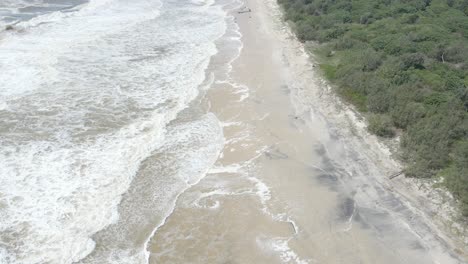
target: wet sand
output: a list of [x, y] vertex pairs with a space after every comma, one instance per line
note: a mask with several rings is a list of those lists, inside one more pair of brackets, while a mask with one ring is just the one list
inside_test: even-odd
[[[292, 36], [283, 22], [274, 0], [248, 0], [244, 5], [253, 12], [237, 13], [246, 7], [232, 11], [234, 18], [226, 37], [218, 43], [220, 51], [212, 60], [208, 74], [213, 83], [198, 103], [201, 112], [213, 112], [222, 123], [225, 145], [219, 158], [203, 179], [180, 195], [173, 212], [157, 230], [147, 246], [150, 263], [417, 263], [464, 263], [454, 254], [455, 244], [443, 235], [424, 213], [415, 208], [403, 194], [395, 189], [402, 188], [398, 180], [391, 182], [384, 176], [399, 170], [399, 165], [389, 158], [389, 154], [373, 137], [367, 136], [362, 122], [332, 94], [318, 76], [302, 47]], [[236, 54], [237, 24], [239, 28], [243, 47], [240, 54], [232, 64], [232, 69], [219, 69]]]

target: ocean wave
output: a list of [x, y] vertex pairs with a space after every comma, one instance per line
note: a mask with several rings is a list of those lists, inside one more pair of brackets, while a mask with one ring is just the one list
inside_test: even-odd
[[166, 125], [198, 95], [198, 86], [203, 82], [210, 57], [217, 52], [214, 42], [225, 32], [224, 12], [219, 7], [208, 5], [198, 6], [182, 2], [132, 1], [109, 0], [90, 2], [77, 11], [68, 13], [57, 12], [38, 17], [18, 24], [25, 32], [12, 32], [3, 37], [0, 48], [0, 157], [4, 161], [0, 165], [0, 260], [9, 263], [70, 263], [80, 260], [92, 252], [96, 246], [91, 236], [119, 220], [117, 209], [122, 196], [128, 189], [142, 162], [164, 143], [168, 137]]

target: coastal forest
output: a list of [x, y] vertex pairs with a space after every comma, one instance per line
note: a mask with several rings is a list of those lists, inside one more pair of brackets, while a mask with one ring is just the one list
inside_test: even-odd
[[284, 11], [286, 19], [293, 22], [293, 27], [299, 39], [304, 42], [311, 41], [318, 44], [315, 50], [325, 77], [336, 87], [338, 93], [368, 117], [370, 131], [381, 137], [401, 136], [399, 154], [406, 165], [405, 174], [411, 177], [438, 177], [460, 203], [462, 215], [468, 216], [468, 38], [468, 0], [278, 0]]

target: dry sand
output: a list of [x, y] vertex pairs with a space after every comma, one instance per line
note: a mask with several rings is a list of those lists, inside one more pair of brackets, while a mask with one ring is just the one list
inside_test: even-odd
[[[232, 24], [225, 38], [218, 43], [221, 52], [212, 60], [207, 79], [214, 82], [199, 103], [203, 111], [213, 112], [222, 123], [226, 143], [223, 151], [215, 165], [200, 182], [179, 196], [175, 210], [153, 236], [148, 246], [151, 263], [416, 263], [463, 263], [455, 253], [457, 244], [443, 235], [425, 212], [417, 208], [418, 197], [405, 190], [406, 181], [399, 179], [390, 182], [385, 176], [399, 170], [399, 165], [390, 158], [390, 153], [375, 137], [367, 135], [364, 123], [349, 107], [339, 101], [317, 74], [308, 56], [281, 20], [280, 12], [274, 0], [249, 0], [244, 4], [253, 12], [241, 13], [233, 12]], [[236, 53], [237, 24], [240, 30], [243, 47], [240, 54], [234, 61], [231, 68], [222, 68]]]

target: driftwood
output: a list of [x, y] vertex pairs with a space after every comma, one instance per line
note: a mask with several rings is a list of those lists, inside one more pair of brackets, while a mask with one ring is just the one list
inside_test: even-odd
[[238, 11], [238, 14], [246, 13], [250, 13], [251, 11], [250, 7], [248, 10]]
[[393, 174], [392, 174], [389, 176], [387, 177], [390, 179], [396, 178], [397, 177], [404, 173], [403, 171], [399, 171], [401, 172], [397, 172]]

